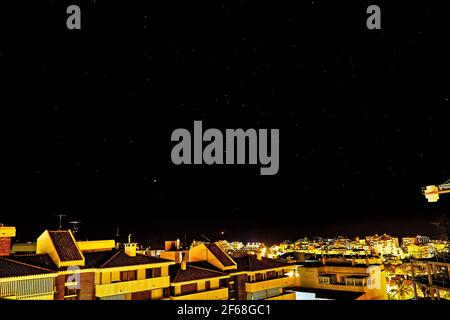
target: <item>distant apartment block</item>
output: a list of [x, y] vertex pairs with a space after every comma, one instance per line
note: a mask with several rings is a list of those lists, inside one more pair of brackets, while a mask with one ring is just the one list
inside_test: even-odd
[[[383, 265], [356, 264], [355, 262], [342, 259], [329, 259], [323, 258], [322, 261], [314, 261], [306, 262], [302, 265], [298, 267], [298, 286], [291, 289], [304, 298], [308, 297], [311, 299], [343, 299], [366, 300], [382, 300], [387, 299], [386, 281], [386, 277]], [[373, 274], [374, 268], [377, 268], [377, 274]]]
[[286, 263], [271, 259], [265, 258], [260, 255], [244, 255], [241, 257], [233, 258], [226, 253], [218, 246], [214, 243], [209, 244], [201, 244], [192, 248], [189, 253], [190, 265], [224, 273], [228, 275], [229, 299], [242, 300], [259, 300], [263, 299], [294, 300], [296, 295], [286, 292], [284, 288], [294, 286], [296, 282], [295, 275], [296, 266], [291, 264]]

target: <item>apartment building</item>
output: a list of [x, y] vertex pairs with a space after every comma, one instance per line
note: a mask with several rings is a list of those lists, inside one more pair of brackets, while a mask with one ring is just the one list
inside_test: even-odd
[[170, 290], [170, 300], [228, 300], [229, 296], [229, 288], [228, 290], [230, 276], [229, 274], [192, 265], [188, 265], [186, 261], [182, 261], [181, 263], [170, 266], [170, 281], [171, 285]]
[[296, 282], [296, 265], [262, 257], [260, 254], [254, 255], [244, 255], [241, 257], [233, 258], [227, 254], [218, 246], [214, 243], [209, 244], [201, 244], [192, 248], [189, 253], [190, 265], [225, 273], [229, 275], [229, 299], [244, 300], [260, 300], [262, 299], [295, 300], [295, 294], [286, 292], [285, 288], [294, 286]]
[[52, 300], [54, 295], [54, 286], [58, 275], [50, 270], [15, 261], [5, 256], [0, 257], [0, 299], [27, 300]]
[[385, 234], [378, 236], [380, 235], [368, 236], [366, 238], [366, 244], [372, 247], [374, 254], [383, 256], [384, 255], [400, 255], [401, 251], [399, 245], [398, 238]]
[[441, 253], [432, 258], [426, 259], [411, 259], [411, 264], [413, 283], [414, 294], [416, 299], [445, 300], [450, 300], [450, 253]]
[[169, 260], [136, 254], [136, 243], [126, 243], [123, 250], [116, 249], [114, 240], [81, 242], [77, 242], [70, 230], [47, 231], [38, 238], [36, 246], [36, 254], [16, 255], [4, 254], [0, 261], [0, 298], [9, 299], [88, 300], [98, 299], [113, 300], [122, 300], [161, 299], [168, 298], [170, 293], [170, 283], [169, 268], [174, 262]]
[[313, 298], [332, 299], [341, 298], [346, 298], [358, 300], [387, 300], [386, 277], [383, 265], [357, 264], [355, 260], [337, 259], [329, 259], [323, 258], [322, 261], [318, 261], [306, 263], [298, 267], [298, 286], [291, 289], [301, 295], [308, 293]]
[[136, 243], [125, 243], [122, 249], [117, 248], [114, 240], [91, 241], [77, 241], [70, 230], [44, 231], [33, 245], [35, 252], [26, 254], [11, 254], [11, 237], [15, 236], [15, 228], [0, 226], [1, 245], [0, 270], [0, 298], [5, 299], [88, 300], [183, 300], [200, 299], [221, 300], [234, 299], [245, 300], [278, 299], [288, 300], [296, 298], [294, 293], [286, 292], [285, 288], [295, 286], [296, 265], [262, 257], [261, 254], [240, 256], [233, 258], [225, 252], [215, 243], [201, 243], [189, 249], [182, 248], [179, 241], [168, 241], [162, 254], [165, 258], [138, 254]]
[[175, 240], [165, 241], [165, 245], [164, 250], [160, 251], [159, 253], [159, 257], [162, 258], [174, 261], [177, 263], [182, 263], [180, 262], [184, 259], [185, 255], [189, 254], [189, 249], [184, 247], [181, 243], [179, 239]]

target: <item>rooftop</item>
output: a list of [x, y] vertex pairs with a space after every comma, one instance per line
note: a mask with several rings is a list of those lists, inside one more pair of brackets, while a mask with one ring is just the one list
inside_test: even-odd
[[56, 265], [48, 254], [25, 254], [23, 255], [14, 255], [8, 256], [8, 259], [23, 263], [37, 267], [51, 270], [56, 271], [60, 270]]
[[170, 281], [173, 283], [191, 281], [209, 278], [228, 276], [228, 274], [223, 272], [215, 271], [203, 268], [197, 266], [189, 265], [186, 266], [186, 270], [182, 270], [180, 264], [178, 264], [169, 266]]
[[431, 258], [416, 258], [412, 260], [421, 261], [440, 262], [443, 263], [450, 263], [450, 253], [441, 253]]
[[256, 255], [248, 255], [248, 256], [237, 258], [235, 260], [237, 264], [237, 271], [254, 271], [277, 268], [288, 267], [292, 266], [292, 264], [287, 263], [276, 260], [263, 257], [259, 260]]
[[210, 243], [212, 244], [206, 244], [206, 246], [216, 257], [225, 267], [234, 266], [235, 264], [231, 258], [224, 252], [214, 243]]
[[85, 258], [85, 263], [86, 267], [95, 268], [106, 268], [137, 265], [162, 263], [173, 262], [173, 261], [156, 257], [137, 254], [133, 257], [129, 256], [122, 250], [107, 250], [109, 251], [87, 252], [84, 254]]
[[35, 275], [46, 274], [52, 273], [52, 271], [48, 269], [41, 268], [41, 267], [34, 266], [21, 262], [12, 260], [8, 258], [4, 257], [0, 257], [0, 278], [27, 276]]
[[61, 261], [74, 261], [82, 260], [83, 258], [72, 236], [69, 231], [63, 230], [57, 231], [49, 231], [49, 234]]

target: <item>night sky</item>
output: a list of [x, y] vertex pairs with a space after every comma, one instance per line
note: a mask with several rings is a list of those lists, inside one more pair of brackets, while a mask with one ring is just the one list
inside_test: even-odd
[[[162, 247], [163, 241], [177, 237], [202, 240], [200, 234], [216, 239], [271, 242], [308, 236], [362, 235], [387, 232], [396, 235], [434, 234], [436, 230], [431, 221], [450, 211], [450, 197], [444, 195], [438, 203], [428, 204], [421, 194], [421, 186], [443, 183], [450, 178], [449, 133], [449, 76], [448, 13], [436, 3], [425, 1], [415, 4], [405, 1], [256, 1], [104, 1], [29, 1], [0, 5], [0, 56], [2, 148], [0, 222], [17, 227], [18, 240], [34, 240], [43, 230], [57, 228], [56, 213], [68, 214], [64, 221], [81, 220], [79, 238], [112, 238], [120, 224], [121, 241], [131, 232], [133, 240]], [[175, 166], [171, 161], [171, 132], [179, 127], [192, 130], [194, 120], [203, 120], [203, 128], [275, 128], [280, 129], [280, 170], [276, 176], [260, 176], [259, 165], [223, 166]], [[67, 30], [66, 9], [70, 3], [81, 6], [82, 30]], [[380, 5], [382, 30], [368, 30], [366, 9], [369, 4]]]

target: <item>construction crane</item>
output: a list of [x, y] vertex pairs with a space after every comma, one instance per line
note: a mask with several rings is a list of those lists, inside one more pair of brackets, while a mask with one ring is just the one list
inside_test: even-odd
[[450, 179], [445, 182], [445, 183], [438, 185], [430, 185], [422, 188], [422, 193], [428, 201], [429, 202], [437, 202], [439, 199], [439, 195], [441, 194], [450, 193]]

